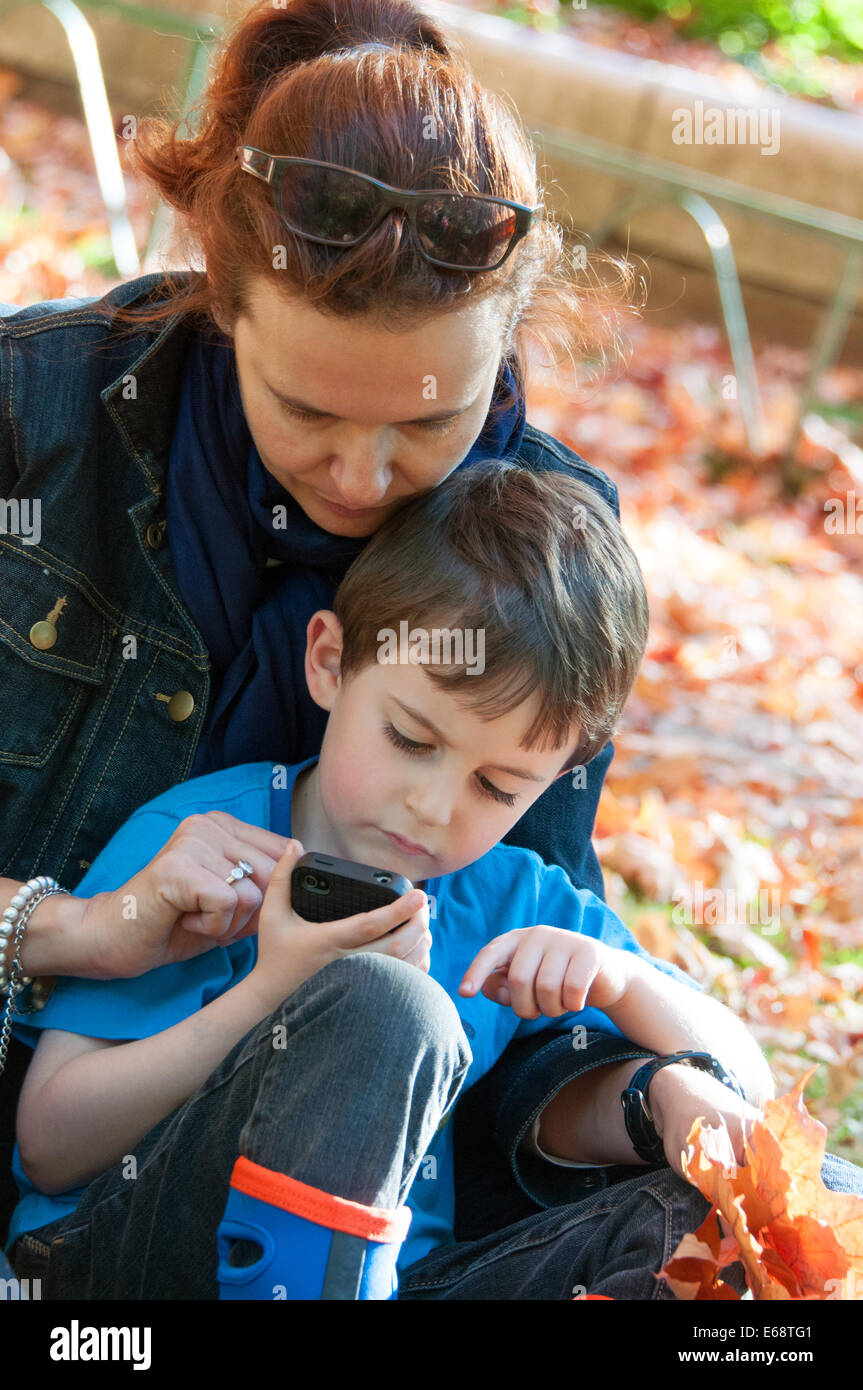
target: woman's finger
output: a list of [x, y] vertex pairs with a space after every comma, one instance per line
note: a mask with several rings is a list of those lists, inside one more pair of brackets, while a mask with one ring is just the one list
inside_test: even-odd
[[[257, 854], [269, 858], [274, 865], [283, 855], [291, 842], [290, 838], [251, 823], [243, 821], [221, 810], [215, 810], [196, 814], [180, 824], [186, 824], [190, 821], [204, 821], [207, 825], [197, 827], [197, 832], [212, 843], [243, 845]], [[218, 841], [213, 837], [218, 834]]]
[[[136, 877], [136, 894], [150, 900], [149, 907], [160, 903], [173, 908], [178, 919], [188, 914], [187, 930], [220, 931], [228, 928], [239, 906], [242, 917], [235, 925], [241, 926], [257, 908], [274, 866], [259, 849], [227, 839], [223, 830], [204, 816], [188, 818], [163, 849]], [[239, 880], [227, 881], [240, 859], [247, 860], [253, 872]], [[224, 884], [224, 891], [216, 890], [213, 878]], [[201, 892], [209, 894], [206, 906], [201, 901]]]
[[[180, 920], [184, 930], [210, 936], [223, 943], [236, 938], [246, 927], [253, 931], [257, 926], [257, 917], [264, 899], [267, 884], [261, 885], [251, 874], [230, 882], [227, 881], [236, 862], [223, 855], [220, 862], [213, 865], [211, 872], [225, 885], [224, 906], [210, 898], [195, 910], [187, 911]], [[192, 881], [195, 885], [201, 881], [197, 872]], [[208, 880], [208, 889], [213, 890]]]
[[195, 902], [192, 909], [179, 913], [176, 924], [184, 930], [196, 935], [207, 936], [218, 942], [229, 929], [236, 904], [235, 895], [229, 900], [222, 898], [220, 884], [216, 880], [207, 885], [199, 882], [195, 892]]
[[238, 865], [241, 860], [245, 861], [253, 868], [249, 876], [263, 891], [267, 887], [275, 865], [293, 842], [289, 839], [265, 831], [266, 842], [262, 843], [255, 833], [258, 828], [239, 821], [220, 812], [205, 812], [188, 817], [180, 825], [176, 834], [177, 844], [185, 853], [214, 868], [218, 867], [213, 856], [226, 860], [225, 875]]
[[242, 880], [230, 885], [225, 881], [226, 876], [200, 866], [190, 884], [195, 902], [179, 917], [182, 929], [221, 940], [242, 929], [259, 910], [263, 900], [263, 894], [251, 880]]

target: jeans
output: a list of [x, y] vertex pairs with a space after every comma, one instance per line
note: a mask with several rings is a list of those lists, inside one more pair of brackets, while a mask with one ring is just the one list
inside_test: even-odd
[[[88, 1185], [76, 1211], [18, 1239], [11, 1259], [19, 1278], [41, 1278], [43, 1299], [218, 1299], [216, 1233], [225, 1205], [232, 1168], [238, 1154], [319, 1188], [370, 1206], [394, 1208], [403, 1204], [434, 1133], [454, 1104], [473, 1058], [454, 1004], [437, 983], [409, 964], [368, 952], [334, 962], [315, 974], [234, 1046], [197, 1092], [133, 1146], [138, 1175], [130, 1179], [128, 1160], [116, 1163]], [[582, 1290], [630, 1300], [670, 1299], [674, 1295], [656, 1275], [684, 1234], [697, 1228], [709, 1208], [704, 1197], [667, 1168], [645, 1168], [642, 1173], [605, 1187], [582, 1200], [532, 1215], [480, 1239], [442, 1245], [400, 1274], [398, 1299], [569, 1299]], [[832, 1187], [863, 1192], [861, 1170], [831, 1157]], [[737, 1265], [727, 1275], [743, 1292], [742, 1273]]]

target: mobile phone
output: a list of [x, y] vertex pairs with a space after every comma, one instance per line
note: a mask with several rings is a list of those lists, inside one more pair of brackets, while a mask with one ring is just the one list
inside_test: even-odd
[[412, 889], [414, 885], [402, 875], [380, 868], [317, 853], [305, 853], [295, 866], [291, 878], [291, 905], [298, 915], [309, 921], [326, 922], [373, 910], [394, 901]]

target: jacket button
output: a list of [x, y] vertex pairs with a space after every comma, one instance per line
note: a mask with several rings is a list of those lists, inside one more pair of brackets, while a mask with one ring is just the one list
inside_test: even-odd
[[190, 716], [194, 709], [195, 705], [194, 699], [190, 692], [184, 690], [174, 693], [168, 703], [168, 715], [174, 722], [183, 722]]
[[53, 623], [44, 620], [36, 623], [31, 627], [29, 634], [29, 640], [34, 647], [39, 650], [46, 650], [52, 647], [57, 639], [57, 630]]
[[166, 521], [153, 522], [148, 525], [146, 529], [145, 536], [147, 544], [152, 550], [158, 550], [162, 548], [164, 541], [164, 533], [166, 526]]

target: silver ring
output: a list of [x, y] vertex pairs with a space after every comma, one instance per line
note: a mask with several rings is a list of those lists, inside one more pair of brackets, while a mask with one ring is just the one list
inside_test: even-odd
[[229, 884], [236, 882], [247, 876], [253, 875], [253, 867], [247, 861], [240, 859], [225, 880]]

